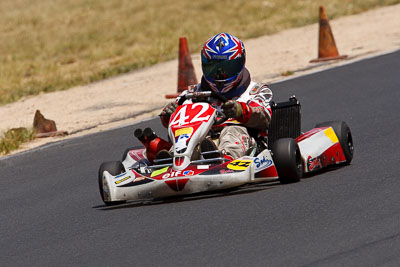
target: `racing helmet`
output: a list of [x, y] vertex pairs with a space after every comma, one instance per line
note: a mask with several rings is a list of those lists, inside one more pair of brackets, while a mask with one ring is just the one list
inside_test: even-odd
[[245, 66], [245, 50], [243, 42], [233, 35], [226, 33], [219, 33], [206, 41], [201, 50], [201, 56], [203, 76], [211, 88], [218, 93], [226, 93], [232, 89], [241, 80]]

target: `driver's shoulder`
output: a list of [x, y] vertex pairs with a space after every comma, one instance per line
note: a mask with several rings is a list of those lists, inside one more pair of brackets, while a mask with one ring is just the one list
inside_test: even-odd
[[269, 89], [267, 85], [263, 83], [253, 82], [252, 80], [246, 89], [239, 97], [250, 97], [258, 95], [261, 92], [266, 88], [268, 88]]
[[249, 85], [246, 91], [249, 95], [256, 95], [262, 93], [272, 92], [267, 83], [263, 83], [257, 82], [252, 81]]

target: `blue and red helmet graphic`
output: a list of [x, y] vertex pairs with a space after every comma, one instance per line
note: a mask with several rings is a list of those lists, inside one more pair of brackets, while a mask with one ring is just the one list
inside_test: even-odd
[[202, 49], [201, 54], [203, 75], [206, 80], [212, 89], [221, 93], [226, 93], [236, 85], [241, 79], [245, 65], [245, 50], [243, 42], [233, 35], [226, 33], [220, 33], [207, 40]]

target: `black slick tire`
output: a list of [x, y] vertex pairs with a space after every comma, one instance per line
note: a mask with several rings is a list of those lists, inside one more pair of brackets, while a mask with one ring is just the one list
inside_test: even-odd
[[125, 169], [121, 161], [110, 161], [108, 162], [103, 162], [100, 166], [98, 176], [98, 181], [100, 194], [103, 201], [107, 206], [116, 205], [121, 204], [127, 202], [125, 201], [110, 201], [106, 200], [104, 196], [103, 181], [103, 175], [104, 171], [108, 171], [111, 175], [115, 176], [124, 172], [125, 172]]
[[303, 163], [298, 145], [294, 139], [290, 138], [283, 138], [275, 141], [272, 147], [272, 155], [274, 163], [278, 173], [279, 179], [282, 184], [285, 184], [297, 182], [302, 178], [304, 170]]
[[326, 122], [320, 123], [316, 125], [316, 128], [323, 127], [332, 127], [335, 132], [336, 135], [343, 150], [344, 155], [346, 159], [345, 165], [346, 165], [350, 164], [353, 158], [354, 150], [353, 140], [351, 132], [349, 127], [346, 122], [342, 121], [330, 121]]

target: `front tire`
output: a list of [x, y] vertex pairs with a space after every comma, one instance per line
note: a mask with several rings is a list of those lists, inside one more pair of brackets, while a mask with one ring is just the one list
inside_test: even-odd
[[103, 162], [100, 166], [98, 176], [98, 181], [100, 194], [103, 201], [107, 206], [116, 205], [121, 204], [127, 202], [125, 201], [110, 201], [106, 199], [106, 195], [104, 191], [103, 180], [103, 175], [104, 171], [108, 171], [111, 175], [115, 176], [125, 172], [125, 169], [121, 161], [110, 161], [108, 162]]
[[279, 179], [282, 184], [292, 183], [300, 181], [304, 171], [303, 163], [298, 145], [294, 139], [290, 138], [283, 138], [275, 141], [272, 147], [272, 155], [274, 162], [276, 168], [278, 173]]
[[320, 123], [316, 125], [316, 128], [323, 127], [332, 127], [336, 134], [343, 151], [346, 160], [345, 164], [347, 165], [351, 163], [353, 157], [354, 149], [353, 140], [351, 132], [349, 126], [343, 121], [330, 121], [326, 122]]

